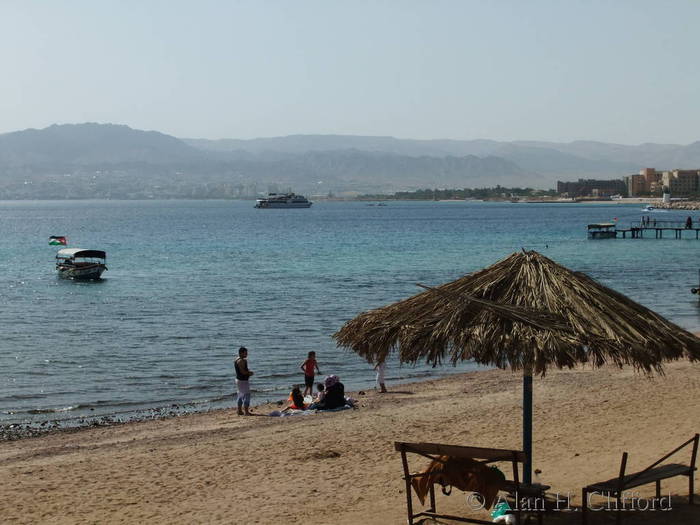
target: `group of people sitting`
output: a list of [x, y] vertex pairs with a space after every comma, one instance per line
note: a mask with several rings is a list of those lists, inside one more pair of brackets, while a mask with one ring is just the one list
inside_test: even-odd
[[300, 387], [297, 385], [293, 386], [287, 405], [281, 412], [287, 412], [293, 410], [331, 410], [345, 406], [350, 401], [345, 398], [344, 386], [336, 375], [330, 375], [325, 378], [324, 383], [317, 383], [317, 392], [311, 403], [306, 403]]

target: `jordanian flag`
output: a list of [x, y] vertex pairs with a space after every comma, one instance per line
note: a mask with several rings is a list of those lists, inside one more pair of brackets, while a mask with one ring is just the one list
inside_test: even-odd
[[63, 246], [67, 245], [67, 241], [66, 237], [62, 236], [50, 236], [49, 239], [49, 245], [56, 246], [65, 245]]

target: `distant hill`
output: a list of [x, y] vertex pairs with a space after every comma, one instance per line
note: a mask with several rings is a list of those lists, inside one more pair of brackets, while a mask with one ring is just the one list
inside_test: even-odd
[[135, 130], [123, 125], [86, 123], [82, 124], [53, 125], [42, 130], [30, 129], [0, 135], [0, 167], [9, 167], [48, 165], [86, 165], [137, 162], [152, 164], [168, 164], [178, 161], [194, 161], [206, 158], [206, 154], [176, 138], [154, 131]]
[[227, 139], [216, 140], [180, 139], [155, 131], [136, 130], [124, 125], [86, 123], [60, 125], [0, 134], [0, 198], [107, 198], [252, 197], [262, 192], [289, 189], [302, 193], [340, 194], [389, 192], [430, 188], [466, 188], [504, 186], [552, 188], [557, 180], [572, 180], [580, 177], [617, 178], [645, 167], [672, 168], [700, 167], [700, 142], [687, 145], [646, 144], [630, 146], [584, 141], [561, 143], [530, 141], [502, 142], [490, 140], [418, 140], [387, 137], [329, 135], [298, 135], [247, 140]]
[[632, 146], [589, 141], [578, 141], [567, 143], [532, 141], [501, 142], [490, 140], [477, 140], [465, 141], [440, 139], [431, 140], [398, 139], [391, 137], [324, 135], [293, 135], [285, 137], [263, 138], [247, 140], [225, 139], [215, 140], [193, 139], [182, 139], [188, 144], [208, 151], [249, 153], [258, 155], [285, 154], [298, 154], [311, 151], [332, 151], [352, 149], [367, 151], [391, 153], [408, 156], [425, 156], [438, 157], [474, 155], [479, 157], [494, 156], [510, 161], [526, 172], [539, 174], [549, 181], [574, 179], [580, 177], [620, 177], [626, 174], [638, 172], [642, 167], [654, 167], [662, 169], [687, 168], [700, 166], [700, 142], [684, 145], [646, 144]]
[[304, 148], [305, 138], [295, 146], [270, 138], [272, 146], [282, 143], [278, 149], [254, 148], [236, 148], [237, 141], [186, 141], [157, 132], [136, 130], [122, 125], [86, 123], [82, 124], [54, 125], [41, 130], [31, 129], [0, 135], [0, 198], [94, 198], [217, 197], [252, 196], [267, 189], [290, 188], [300, 193], [389, 192], [430, 187], [465, 187], [505, 185], [548, 185], [548, 180], [498, 156], [452, 155], [442, 148], [432, 154], [408, 155], [400, 152], [411, 150], [401, 141], [387, 137], [386, 143], [397, 143], [392, 152], [366, 148], [373, 139], [353, 138], [341, 144], [353, 146], [331, 149], [335, 144], [333, 137], [321, 138], [319, 147]]
[[546, 183], [539, 175], [529, 173], [513, 163], [498, 157], [455, 156], [432, 157], [427, 156], [415, 157], [390, 153], [350, 149], [327, 151], [311, 151], [282, 158], [261, 156], [264, 160], [240, 160], [235, 163], [237, 167], [247, 173], [257, 173], [259, 177], [266, 177], [271, 180], [305, 186], [309, 181], [316, 184], [320, 181], [324, 184], [356, 191], [369, 191], [362, 188], [396, 191], [400, 188], [467, 187], [521, 184], [524, 180], [535, 181], [540, 185]]

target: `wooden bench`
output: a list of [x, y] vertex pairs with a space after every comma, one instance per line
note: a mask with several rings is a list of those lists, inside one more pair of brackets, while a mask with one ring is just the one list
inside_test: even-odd
[[[526, 456], [523, 451], [515, 450], [460, 446], [430, 443], [413, 443], [395, 442], [395, 450], [401, 453], [406, 489], [408, 520], [408, 525], [414, 525], [414, 519], [421, 517], [449, 519], [462, 522], [482, 524], [492, 524], [492, 522], [476, 519], [437, 513], [436, 508], [434, 485], [430, 484], [429, 493], [429, 509], [417, 513], [413, 512], [412, 479], [424, 476], [424, 473], [410, 473], [407, 454], [412, 453], [434, 460], [442, 456], [471, 459], [486, 464], [501, 462], [508, 462], [512, 464], [513, 480], [505, 480], [503, 490], [516, 496], [516, 509], [512, 512], [516, 515], [518, 524], [524, 524], [521, 520], [521, 506], [518, 500], [522, 498], [537, 498], [544, 503], [545, 490], [549, 489], [548, 486], [537, 484], [525, 484], [520, 482], [518, 463], [525, 463]], [[537, 511], [538, 523], [542, 523], [542, 511]]]
[[[689, 476], [689, 503], [693, 505], [694, 493], [695, 462], [696, 463], [700, 433], [696, 435], [643, 470], [632, 474], [625, 474], [628, 455], [627, 451], [623, 453], [619, 474], [616, 478], [601, 482], [590, 484], [582, 489], [582, 521], [584, 525], [587, 523], [587, 514], [589, 503], [589, 497], [593, 494], [604, 495], [610, 498], [615, 498], [617, 511], [616, 524], [621, 523], [622, 517], [624, 492], [636, 487], [652, 483], [656, 483], [656, 497], [659, 501], [661, 497], [661, 481], [676, 476]], [[661, 465], [666, 459], [692, 444], [690, 462], [686, 464], [676, 463]]]

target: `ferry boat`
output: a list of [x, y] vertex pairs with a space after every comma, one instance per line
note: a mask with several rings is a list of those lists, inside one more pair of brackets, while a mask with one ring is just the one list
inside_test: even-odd
[[270, 193], [267, 198], [257, 199], [255, 206], [255, 208], [307, 208], [311, 207], [312, 203], [302, 195], [297, 195], [293, 193], [283, 193], [285, 194]]
[[588, 239], [608, 239], [617, 237], [616, 227], [616, 223], [598, 223], [594, 224], [588, 224]]
[[56, 268], [59, 277], [67, 279], [80, 280], [99, 280], [103, 272], [107, 270], [106, 264], [106, 252], [99, 250], [89, 250], [77, 248], [60, 249], [56, 255]]

